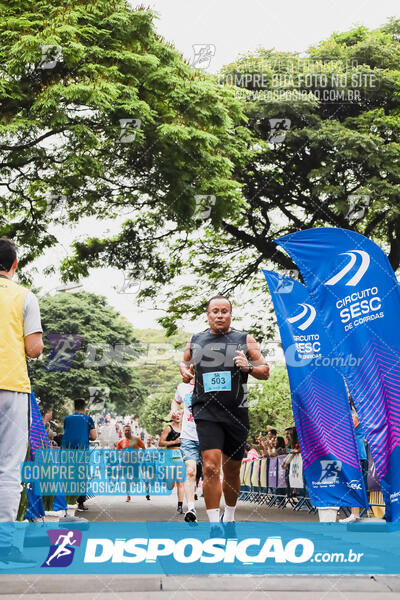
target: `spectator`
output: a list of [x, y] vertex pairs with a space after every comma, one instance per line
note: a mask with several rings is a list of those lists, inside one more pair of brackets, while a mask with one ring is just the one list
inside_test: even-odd
[[297, 432], [295, 427], [289, 427], [285, 429], [285, 433], [287, 445], [287, 456], [282, 463], [282, 467], [287, 470], [285, 476], [287, 487], [287, 494], [289, 498], [297, 494], [297, 489], [290, 488], [289, 476], [290, 464], [293, 459], [295, 455], [300, 453], [300, 448], [298, 440]]
[[[181, 419], [181, 415], [177, 413], [171, 413], [172, 420], [172, 424], [167, 425], [162, 432], [159, 441], [159, 447], [163, 448], [176, 449], [180, 448]], [[177, 511], [179, 514], [183, 514], [184, 482], [176, 482], [177, 496], [178, 503], [177, 506]]]
[[[3, 236], [0, 240], [0, 421], [0, 521], [12, 522], [16, 520], [20, 497], [20, 466], [26, 455], [28, 444], [28, 434], [30, 414], [30, 393], [31, 387], [28, 373], [26, 357], [37, 358], [43, 351], [42, 332], [39, 304], [35, 296], [26, 288], [12, 281], [18, 266], [18, 262], [15, 244]], [[21, 563], [25, 562], [19, 550], [4, 539], [0, 539], [0, 560], [14, 560]]]
[[285, 429], [285, 433], [287, 448], [287, 453], [293, 452], [297, 453], [301, 451], [300, 450], [298, 439], [297, 432], [295, 427], [289, 427]]
[[[97, 435], [93, 419], [89, 415], [85, 414], [85, 401], [82, 399], [77, 399], [74, 403], [75, 410], [73, 414], [66, 417], [64, 421], [64, 433], [62, 438], [61, 447], [67, 449], [89, 449], [89, 440], [96, 440]], [[81, 511], [88, 510], [84, 504], [85, 496], [80, 496], [77, 498], [78, 508]]]
[[274, 457], [286, 454], [286, 450], [285, 441], [283, 437], [279, 436], [275, 436], [271, 443], [271, 448], [269, 456]]
[[246, 444], [246, 449], [247, 453], [245, 459], [244, 457], [243, 462], [247, 462], [247, 461], [259, 459], [260, 457], [259, 453], [257, 451], [255, 442], [251, 442]]
[[260, 446], [262, 449], [262, 456], [267, 457], [275, 456], [274, 449], [276, 444], [277, 430], [275, 429], [268, 429], [266, 433], [266, 438], [263, 438], [261, 431], [259, 436]]

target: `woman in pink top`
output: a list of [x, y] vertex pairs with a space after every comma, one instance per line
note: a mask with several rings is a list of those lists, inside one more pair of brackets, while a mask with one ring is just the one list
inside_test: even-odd
[[255, 460], [260, 458], [260, 456], [255, 448], [253, 444], [249, 444], [246, 446], [250, 447], [245, 458], [244, 457], [243, 462], [249, 461], [251, 460]]

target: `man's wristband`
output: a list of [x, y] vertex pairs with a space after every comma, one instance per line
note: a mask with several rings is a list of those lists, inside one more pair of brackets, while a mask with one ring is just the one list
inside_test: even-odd
[[254, 368], [253, 363], [252, 365], [251, 361], [248, 361], [248, 365], [249, 371], [248, 369], [248, 374], [251, 374]]

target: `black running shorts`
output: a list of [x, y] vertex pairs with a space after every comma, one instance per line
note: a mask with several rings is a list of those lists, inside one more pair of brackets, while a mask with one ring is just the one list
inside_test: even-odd
[[232, 459], [239, 461], [243, 459], [249, 430], [247, 423], [242, 423], [238, 420], [230, 423], [212, 421], [208, 420], [196, 420], [196, 427], [201, 451], [216, 449], [220, 449], [224, 454]]

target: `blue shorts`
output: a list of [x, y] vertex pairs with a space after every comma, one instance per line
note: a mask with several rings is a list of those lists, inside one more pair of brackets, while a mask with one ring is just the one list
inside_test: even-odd
[[184, 461], [190, 460], [194, 460], [196, 463], [200, 461], [201, 456], [200, 455], [200, 447], [199, 442], [187, 439], [181, 438], [181, 445], [180, 447]]

